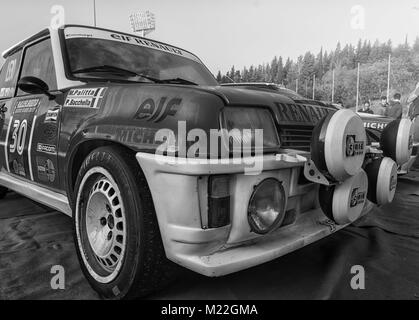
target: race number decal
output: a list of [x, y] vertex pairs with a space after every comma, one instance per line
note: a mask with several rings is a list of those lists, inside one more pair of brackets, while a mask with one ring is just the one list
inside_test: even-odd
[[11, 81], [14, 78], [16, 70], [17, 63], [17, 59], [15, 59], [10, 61], [7, 67], [7, 71], [6, 75], [5, 80], [6, 83]]
[[33, 131], [36, 121], [36, 113], [40, 103], [40, 99], [26, 99], [17, 101], [13, 114], [10, 120], [8, 134], [6, 138], [7, 145], [6, 152], [6, 160], [7, 170], [11, 173], [33, 180], [33, 176], [31, 160], [31, 148], [33, 135]]
[[22, 121], [18, 120], [15, 120], [13, 126], [12, 141], [9, 148], [11, 154], [16, 152], [16, 150], [19, 155], [22, 155], [24, 150], [26, 140], [27, 130], [28, 125], [26, 119]]

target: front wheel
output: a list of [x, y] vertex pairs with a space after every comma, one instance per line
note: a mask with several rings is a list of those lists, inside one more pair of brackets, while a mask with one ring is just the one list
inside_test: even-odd
[[150, 192], [146, 180], [133, 155], [121, 148], [109, 147], [103, 147], [94, 151], [86, 158], [79, 172], [76, 184], [76, 200], [74, 206], [75, 241], [78, 255], [83, 272], [94, 289], [103, 297], [107, 299], [138, 298], [157, 290], [171, 278], [173, 265], [166, 259]]

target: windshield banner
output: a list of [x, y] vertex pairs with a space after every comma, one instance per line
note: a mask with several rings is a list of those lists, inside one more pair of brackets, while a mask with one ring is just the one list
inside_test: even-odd
[[165, 44], [148, 39], [137, 37], [133, 35], [128, 35], [116, 32], [84, 27], [67, 27], [64, 32], [66, 39], [83, 38], [101, 39], [120, 42], [149, 48], [173, 54], [184, 57], [197, 62], [202, 63], [197, 57], [190, 53], [178, 48]]

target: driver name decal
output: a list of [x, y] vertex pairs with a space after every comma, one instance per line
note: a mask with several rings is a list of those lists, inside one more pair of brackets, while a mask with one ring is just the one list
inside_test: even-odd
[[70, 90], [64, 103], [64, 107], [71, 108], [81, 108], [100, 109], [100, 103], [104, 95], [106, 88], [89, 88], [87, 89], [74, 89]]

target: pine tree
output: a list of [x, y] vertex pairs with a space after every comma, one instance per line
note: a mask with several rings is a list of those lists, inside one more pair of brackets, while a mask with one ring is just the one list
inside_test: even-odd
[[217, 77], [216, 78], [217, 82], [221, 83], [222, 82], [222, 78], [221, 71], [218, 71]]

